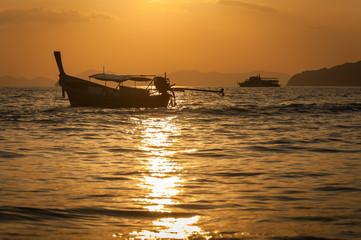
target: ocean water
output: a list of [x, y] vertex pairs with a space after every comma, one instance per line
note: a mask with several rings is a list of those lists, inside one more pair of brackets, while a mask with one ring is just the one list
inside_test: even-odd
[[177, 93], [177, 107], [167, 109], [125, 109], [71, 108], [67, 99], [60, 99], [60, 91], [53, 88], [0, 88], [0, 239], [215, 239], [316, 240], [361, 239], [361, 88], [225, 88], [226, 97], [221, 98], [215, 94], [190, 92]]

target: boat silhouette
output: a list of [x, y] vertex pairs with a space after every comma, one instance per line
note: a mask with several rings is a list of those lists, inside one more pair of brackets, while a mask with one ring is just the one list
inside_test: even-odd
[[[146, 75], [121, 75], [101, 73], [90, 75], [88, 80], [82, 79], [66, 74], [64, 70], [61, 58], [61, 53], [58, 51], [54, 51], [54, 55], [56, 60], [59, 71], [59, 80], [58, 82], [62, 89], [64, 98], [66, 93], [72, 107], [93, 107], [116, 108], [149, 108], [168, 107], [168, 105], [175, 106], [176, 104], [174, 91], [184, 91], [188, 90], [193, 91], [215, 92], [222, 96], [224, 95], [223, 88], [220, 90], [196, 89], [190, 88], [177, 88], [170, 84], [169, 80], [166, 76]], [[124, 86], [123, 83], [127, 81], [142, 82], [148, 83], [146, 88]], [[117, 87], [113, 88], [106, 85], [108, 81], [117, 83]], [[101, 80], [105, 82], [105, 85], [103, 85], [91, 81], [91, 79]]]
[[252, 76], [243, 82], [238, 82], [239, 87], [280, 87], [278, 78], [262, 78], [259, 73], [258, 75], [254, 76]]

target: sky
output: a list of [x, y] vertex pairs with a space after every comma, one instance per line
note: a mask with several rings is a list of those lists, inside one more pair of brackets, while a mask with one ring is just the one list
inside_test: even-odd
[[0, 76], [6, 75], [31, 78], [41, 76], [57, 79], [58, 72], [53, 55], [54, 50], [61, 51], [65, 70], [69, 74], [75, 75], [90, 69], [101, 71], [107, 70], [121, 74], [154, 74], [184, 70], [196, 70], [204, 72], [238, 73], [261, 70], [293, 74], [307, 70], [318, 69], [361, 60], [361, 0], [101, 0], [0, 0]]

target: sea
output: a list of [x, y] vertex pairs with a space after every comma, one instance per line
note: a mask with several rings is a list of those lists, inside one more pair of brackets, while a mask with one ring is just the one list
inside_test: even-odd
[[154, 109], [109, 109], [85, 107], [70, 107], [69, 100], [61, 98], [59, 88], [0, 88], [0, 239], [229, 239], [256, 240], [350, 240], [361, 239], [361, 87], [301, 87], [255, 88], [226, 87], [224, 98], [212, 93], [187, 91], [176, 93], [176, 107]]

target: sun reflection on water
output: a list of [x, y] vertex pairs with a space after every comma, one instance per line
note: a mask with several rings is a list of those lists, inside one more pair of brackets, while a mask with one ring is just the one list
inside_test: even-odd
[[144, 203], [143, 208], [147, 209], [151, 211], [166, 212], [171, 212], [165, 208], [165, 205], [170, 205], [179, 204], [178, 202], [174, 202], [171, 198], [179, 193], [181, 191], [176, 188], [181, 186], [180, 183], [182, 180], [178, 177], [161, 177], [157, 176], [155, 177], [144, 177], [144, 183], [139, 185], [141, 187], [149, 191], [147, 197], [139, 200]]
[[[188, 239], [192, 235], [202, 235], [202, 230], [196, 226], [191, 226], [199, 220], [199, 216], [188, 218], [164, 218], [153, 222], [154, 226], [156, 226], [160, 229], [157, 232], [144, 230], [140, 232], [133, 232], [129, 234], [136, 239]], [[167, 227], [165, 230], [161, 228]]]
[[[138, 185], [145, 193], [144, 197], [133, 199], [145, 209], [151, 212], [157, 212], [172, 213], [170, 207], [181, 203], [175, 199], [178, 194], [182, 192], [182, 187], [186, 180], [182, 178], [182, 172], [183, 167], [178, 163], [171, 160], [171, 158], [177, 151], [174, 146], [174, 143], [179, 140], [180, 131], [179, 126], [176, 125], [172, 116], [168, 118], [149, 118], [144, 120], [140, 120], [138, 127], [139, 127], [142, 138], [139, 148], [146, 155], [145, 159], [139, 159], [141, 163], [141, 170], [144, 174]], [[200, 215], [187, 218], [163, 218], [153, 221], [153, 228], [140, 230], [129, 233], [131, 239], [185, 239], [194, 236], [206, 235], [196, 224], [200, 218]]]

